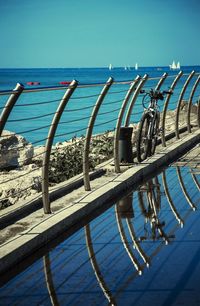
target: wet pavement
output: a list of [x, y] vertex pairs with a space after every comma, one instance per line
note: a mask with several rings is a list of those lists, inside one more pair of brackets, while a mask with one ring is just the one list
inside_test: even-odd
[[192, 164], [185, 162], [175, 164], [147, 182], [115, 203], [109, 203], [108, 209], [62, 241], [56, 246], [50, 249], [24, 270], [19, 266], [20, 272], [6, 283], [3, 279], [0, 291], [0, 305], [89, 305], [134, 305], [139, 306], [156, 305], [200, 305], [200, 235], [199, 209], [200, 203], [200, 174], [198, 161]]

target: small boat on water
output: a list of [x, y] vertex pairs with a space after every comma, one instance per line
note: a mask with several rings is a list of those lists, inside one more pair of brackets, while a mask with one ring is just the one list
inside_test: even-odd
[[130, 65], [126, 66], [125, 64], [124, 69], [125, 70], [126, 70], [130, 71], [131, 69]]
[[112, 70], [113, 68], [112, 64], [109, 65], [109, 70]]
[[138, 70], [138, 63], [136, 63], [135, 66], [135, 70]]
[[67, 85], [71, 83], [71, 81], [62, 81], [58, 83], [62, 85]]
[[34, 81], [30, 81], [26, 83], [27, 85], [32, 86], [36, 85], [40, 85], [40, 82]]

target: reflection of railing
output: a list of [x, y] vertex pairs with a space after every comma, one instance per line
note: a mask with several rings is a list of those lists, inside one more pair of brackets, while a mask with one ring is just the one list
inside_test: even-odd
[[163, 183], [165, 194], [171, 209], [175, 217], [181, 226], [182, 228], [184, 224], [184, 223], [177, 210], [174, 204], [171, 196], [170, 195], [169, 188], [168, 188], [166, 176], [165, 171], [163, 171], [162, 176]]
[[181, 188], [187, 201], [187, 202], [191, 208], [195, 211], [197, 208], [190, 197], [186, 189], [183, 178], [182, 179], [181, 171], [179, 166], [177, 166], [177, 173]]
[[46, 283], [48, 291], [52, 306], [58, 306], [60, 305], [57, 298], [56, 291], [56, 290], [54, 286], [52, 274], [51, 269], [51, 267], [50, 256], [48, 252], [44, 257], [43, 260], [44, 264], [44, 268]]
[[157, 177], [156, 178], [149, 181], [144, 185], [140, 189], [138, 193], [138, 198], [140, 207], [143, 214], [145, 218], [145, 223], [149, 223], [150, 225], [150, 229], [149, 234], [145, 226], [144, 225], [145, 233], [146, 231], [145, 236], [139, 238], [142, 240], [150, 239], [154, 240], [162, 238], [164, 241], [166, 245], [170, 242], [169, 238], [164, 229], [165, 223], [160, 221], [158, 214], [161, 208], [161, 203], [160, 186]]
[[[102, 240], [102, 233], [104, 233], [104, 238], [108, 237], [107, 229], [110, 233], [110, 228], [108, 224], [110, 225], [111, 212], [110, 211], [107, 224], [105, 218], [94, 224], [96, 226], [85, 225], [85, 231], [86, 247], [88, 252], [89, 260], [100, 288], [109, 304], [114, 305], [118, 305], [118, 295], [121, 295], [126, 286], [127, 286], [147, 267], [151, 269], [154, 257], [167, 244], [161, 240], [172, 242], [179, 225], [183, 224], [187, 225], [186, 219], [193, 210], [191, 207], [184, 203], [188, 196], [192, 198], [198, 189], [198, 187], [192, 177], [193, 171], [184, 171], [190, 181], [190, 187], [186, 198], [185, 192], [181, 192], [182, 188], [178, 173], [174, 167], [172, 167], [160, 174], [161, 175], [143, 183], [138, 192], [142, 194], [143, 201], [146, 200], [146, 205], [138, 199], [136, 191], [132, 192], [118, 201], [115, 207], [116, 211], [116, 223], [114, 218], [112, 219], [115, 226], [116, 233], [112, 232], [113, 236], [109, 236], [109, 241], [105, 240], [105, 249], [109, 246], [109, 257], [107, 252], [104, 248]], [[71, 267], [75, 266], [75, 270], [80, 276], [73, 278], [73, 284], [76, 295], [83, 294], [81, 288], [80, 275], [84, 275], [85, 279], [82, 282], [85, 291], [86, 286], [94, 285], [94, 283], [89, 279], [87, 284], [88, 274], [85, 276], [85, 267], [82, 263], [76, 267], [73, 259], [82, 252], [78, 249], [71, 257], [67, 257], [67, 250], [72, 248], [66, 246], [64, 253], [66, 256], [67, 262], [59, 257], [57, 252], [50, 262], [50, 254], [45, 255], [43, 260], [46, 283], [48, 292], [52, 305], [59, 305], [59, 291], [56, 292], [56, 288], [60, 288], [61, 284], [67, 283], [65, 288], [70, 288], [70, 275], [73, 274]], [[142, 224], [151, 218], [152, 212], [160, 223], [165, 222], [165, 226], [169, 234], [165, 234], [165, 239], [163, 239], [163, 229], [159, 233], [162, 239], [153, 240], [151, 236], [143, 243], [140, 238], [143, 231]], [[120, 269], [115, 269], [115, 273], [119, 272], [121, 275], [114, 275], [112, 280], [112, 271], [107, 272], [106, 268], [112, 259], [112, 253], [117, 262], [112, 266], [121, 265], [120, 259], [125, 263], [130, 274], [126, 276], [125, 270], [123, 275], [126, 279], [121, 282], [122, 277]], [[121, 239], [121, 249], [125, 251], [122, 255], [118, 245], [119, 254], [116, 253], [116, 244], [111, 242], [114, 236], [114, 240], [118, 235]], [[171, 179], [166, 183], [166, 172], [174, 170]], [[59, 274], [61, 264], [64, 278], [56, 277], [56, 269]], [[67, 304], [72, 295], [65, 293], [65, 303]], [[133, 272], [130, 268], [129, 262], [124, 254], [128, 254], [127, 255], [134, 267]], [[82, 251], [84, 251], [80, 256], [84, 256], [85, 251], [85, 245], [81, 243]], [[99, 245], [98, 237], [102, 247], [95, 250], [95, 244]], [[147, 212], [148, 205], [151, 205], [151, 214]], [[169, 194], [177, 191], [179, 196]], [[88, 258], [83, 258], [84, 264], [88, 262]], [[170, 210], [166, 210], [168, 200]], [[57, 249], [63, 256], [63, 247], [62, 250]], [[43, 299], [40, 303], [45, 303], [46, 296]], [[181, 210], [182, 216], [178, 213], [178, 209]], [[87, 286], [88, 293], [91, 289]], [[95, 238], [93, 242], [92, 239], [93, 234]], [[180, 195], [182, 198], [181, 202], [179, 199]], [[163, 209], [165, 214], [161, 214]], [[179, 181], [180, 186], [176, 185]], [[83, 267], [83, 273], [80, 272]], [[76, 238], [81, 239], [78, 235]], [[173, 198], [173, 202], [169, 200]], [[177, 203], [180, 206], [176, 207]], [[73, 240], [70, 241], [73, 245]], [[67, 268], [70, 264], [70, 269]], [[83, 234], [81, 231], [81, 238]], [[99, 262], [97, 261], [98, 256]]]
[[[139, 275], [142, 273], [143, 266], [139, 262], [135, 255], [133, 255], [132, 246], [138, 253], [138, 254], [142, 259], [147, 267], [149, 268], [150, 258], [152, 262], [154, 256], [159, 252], [161, 247], [171, 242], [173, 243], [173, 239], [175, 238], [175, 232], [177, 228], [177, 225], [171, 229], [170, 233], [166, 234], [162, 228], [157, 227], [160, 237], [164, 239], [165, 243], [158, 244], [159, 236], [158, 240], [152, 239], [149, 237], [152, 241], [156, 242], [154, 251], [151, 246], [151, 255], [148, 255], [148, 249], [143, 250], [141, 247], [142, 240], [140, 239], [141, 233], [140, 229], [134, 230], [134, 224], [136, 223], [141, 224], [141, 219], [151, 219], [146, 210], [143, 202], [145, 195], [148, 202], [152, 209], [152, 214], [156, 215], [158, 223], [165, 223], [166, 226], [168, 226], [167, 222], [166, 217], [164, 222], [159, 221], [159, 217], [158, 214], [159, 210], [162, 211], [163, 200], [166, 195], [173, 216], [177, 219], [182, 228], [185, 221], [188, 216], [188, 212], [186, 213], [184, 217], [180, 216], [177, 210], [176, 205], [172, 200], [172, 196], [170, 194], [170, 189], [167, 184], [165, 170], [162, 174], [162, 179], [164, 190], [161, 196], [161, 185], [159, 182], [157, 177], [142, 185], [139, 191], [140, 195], [143, 193], [142, 200], [140, 196], [137, 203], [136, 200], [137, 198], [135, 196], [134, 201], [132, 194], [130, 194], [119, 201], [116, 205], [116, 218], [119, 234], [121, 238], [122, 244], [127, 254], [134, 266]], [[134, 208], [137, 209], [137, 204], [141, 206], [141, 214], [137, 217], [140, 221], [135, 220], [135, 215], [133, 207], [130, 203], [131, 198], [134, 202]], [[127, 232], [125, 229], [122, 220], [125, 219], [127, 223], [128, 229], [130, 236], [131, 240], [130, 242], [127, 236]], [[120, 286], [119, 290], [114, 291], [116, 303], [118, 293], [121, 293], [123, 289]], [[90, 254], [90, 258], [95, 258], [94, 249]], [[173, 186], [176, 173], [174, 170], [175, 177], [172, 178], [171, 183]], [[101, 275], [98, 265], [98, 268], [95, 274]], [[134, 279], [134, 276], [130, 277], [130, 274], [127, 283], [132, 279]], [[182, 188], [181, 183], [177, 173], [177, 178], [180, 183], [180, 187]], [[109, 291], [109, 295], [113, 298], [112, 292]], [[185, 197], [185, 192], [183, 192], [181, 196]], [[189, 196], [187, 193], [186, 201]], [[104, 286], [101, 290], [105, 291]], [[190, 213], [193, 209], [189, 210], [189, 214]], [[170, 218], [170, 223], [174, 223], [171, 220]], [[177, 199], [177, 204], [179, 201]], [[88, 227], [89, 230], [89, 224]]]
[[129, 244], [124, 230], [121, 218], [120, 219], [119, 207], [120, 206], [116, 205], [116, 217], [118, 228], [120, 234], [121, 240], [126, 251], [130, 259], [133, 264], [139, 275], [142, 275], [142, 268], [138, 260], [134, 254], [133, 253], [132, 249]]
[[93, 248], [92, 239], [91, 235], [90, 228], [89, 224], [85, 226], [85, 230], [86, 242], [89, 256], [95, 275], [100, 286], [103, 292], [109, 303], [109, 305], [117, 305], [114, 298], [105, 281], [99, 267], [98, 263], [96, 259], [95, 253]]
[[[56, 140], [72, 139], [75, 134], [78, 142], [80, 136], [84, 135], [84, 143], [82, 155], [82, 167], [76, 171], [83, 172], [85, 186], [85, 190], [91, 190], [89, 172], [90, 168], [90, 156], [91, 144], [93, 137], [97, 134], [103, 134], [108, 130], [112, 131], [113, 143], [113, 152], [115, 171], [120, 173], [119, 150], [118, 152], [120, 126], [139, 122], [142, 111], [140, 91], [142, 87], [150, 87], [158, 89], [162, 86], [169, 87], [173, 90], [173, 96], [168, 96], [161, 106], [162, 112], [161, 129], [162, 127], [162, 145], [166, 146], [166, 136], [168, 128], [167, 116], [168, 110], [175, 113], [172, 119], [174, 123], [174, 130], [177, 138], [179, 138], [181, 125], [180, 120], [180, 112], [184, 101], [187, 101], [187, 110], [184, 114], [184, 120], [183, 124], [190, 134], [195, 123], [200, 128], [200, 105], [198, 88], [199, 84], [200, 76], [193, 71], [188, 76], [181, 71], [178, 75], [169, 76], [165, 73], [159, 78], [152, 78], [145, 74], [143, 77], [137, 76], [134, 80], [121, 82], [116, 82], [111, 78], [104, 84], [97, 84], [79, 85], [77, 81], [73, 81], [67, 86], [63, 86], [29, 89], [24, 88], [22, 84], [18, 84], [13, 91], [4, 91], [0, 92], [0, 98], [4, 98], [10, 95], [5, 105], [1, 107], [0, 128], [0, 135], [2, 140], [10, 135], [1, 134], [5, 128], [14, 131], [14, 135], [18, 134], [27, 135], [34, 135], [32, 145], [44, 145], [43, 149], [33, 157], [39, 160], [38, 167], [30, 170], [29, 174], [34, 175], [35, 171], [40, 169], [42, 173], [41, 183], [44, 212], [51, 213], [49, 194], [49, 166], [50, 160], [56, 150], [60, 151], [52, 147]], [[18, 155], [25, 149], [28, 144], [11, 147], [7, 149], [9, 154], [16, 151]], [[54, 98], [41, 101], [47, 92], [52, 94]], [[192, 117], [192, 106], [197, 101], [196, 114]], [[29, 159], [26, 155], [21, 162], [23, 165], [29, 163]], [[12, 181], [28, 174], [24, 174], [8, 180]], [[18, 132], [16, 126], [21, 126], [22, 130]], [[22, 108], [24, 112], [24, 117], [20, 116]], [[53, 169], [57, 177], [63, 173], [58, 173]], [[39, 101], [36, 101], [38, 93], [40, 94]], [[32, 189], [31, 185], [23, 190]], [[59, 94], [65, 90], [63, 97]], [[104, 89], [99, 93], [99, 87]], [[6, 200], [6, 197], [0, 199], [1, 201]], [[70, 145], [68, 140], [66, 147]], [[72, 163], [71, 168], [76, 167]], [[44, 105], [49, 107], [45, 110]], [[56, 105], [60, 100], [60, 105]], [[14, 194], [19, 193], [16, 190]]]
[[196, 172], [191, 171], [191, 174], [194, 181], [199, 191], [200, 191], [200, 182], [199, 184], [198, 180], [196, 176]]
[[134, 218], [133, 203], [133, 195], [129, 194], [129, 195], [120, 200], [117, 204], [117, 214], [118, 212], [117, 218], [118, 224], [120, 220], [121, 227], [119, 227], [121, 230], [122, 226], [122, 219], [126, 218], [126, 221], [130, 236], [133, 242], [133, 246], [137, 251], [148, 268], [150, 264], [150, 261], [143, 250], [136, 235], [133, 224], [131, 219]]

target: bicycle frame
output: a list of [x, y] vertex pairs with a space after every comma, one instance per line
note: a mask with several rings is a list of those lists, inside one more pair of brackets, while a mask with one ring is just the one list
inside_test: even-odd
[[145, 111], [145, 113], [147, 113], [149, 115], [150, 119], [149, 129], [148, 130], [147, 137], [149, 141], [157, 134], [157, 131], [155, 131], [156, 121], [156, 119], [160, 117], [159, 115], [160, 113], [158, 109], [157, 99], [151, 99], [151, 101], [148, 107]]
[[[153, 155], [155, 152], [159, 130], [160, 115], [158, 103], [158, 100], [163, 100], [165, 94], [173, 94], [170, 92], [165, 91], [161, 92], [152, 89], [149, 91], [142, 90], [139, 92], [143, 93], [147, 93], [143, 96], [142, 103], [142, 104], [144, 108], [145, 109], [139, 124], [136, 144], [137, 152], [137, 158], [138, 162], [142, 162], [143, 161], [149, 156]], [[147, 96], [150, 100], [150, 102], [148, 107], [145, 106], [145, 99]]]
[[[143, 196], [146, 196], [146, 199], [151, 212], [149, 216], [147, 217], [146, 215], [146, 223], [149, 223], [151, 227], [151, 233], [150, 238], [148, 234], [147, 232], [146, 235], [148, 235], [143, 237], [142, 240], [145, 240], [151, 238], [151, 239], [155, 240], [161, 238], [164, 240], [165, 244], [168, 244], [170, 241], [168, 236], [165, 232], [163, 228], [165, 224], [165, 222], [160, 222], [158, 215], [158, 205], [156, 195], [157, 192], [160, 198], [160, 189], [157, 177], [155, 181], [151, 180], [150, 181], [146, 183], [146, 188], [139, 191], [143, 193], [144, 194], [140, 198], [139, 196], [140, 206], [144, 208], [144, 201]], [[146, 233], [146, 228], [144, 228]]]

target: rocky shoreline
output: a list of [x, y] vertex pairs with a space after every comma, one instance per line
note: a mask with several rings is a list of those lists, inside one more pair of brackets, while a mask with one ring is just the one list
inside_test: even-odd
[[[3, 136], [6, 135], [0, 144], [3, 148], [2, 153], [0, 156], [0, 209], [8, 207], [17, 203], [17, 202], [25, 200], [41, 191], [42, 173], [42, 161], [45, 149], [44, 146], [33, 147], [32, 144], [27, 142], [25, 138], [20, 135], [17, 135], [9, 131], [4, 131]], [[70, 178], [78, 174], [82, 173], [82, 156], [85, 138], [83, 137], [77, 138], [75, 137], [70, 141], [59, 143], [52, 147], [49, 171], [49, 178], [50, 186], [53, 186]], [[105, 134], [92, 137], [90, 157], [90, 168], [92, 170], [99, 164], [111, 158], [113, 153], [113, 132], [106, 132]], [[8, 154], [5, 153], [7, 149]]]

